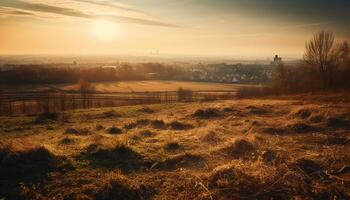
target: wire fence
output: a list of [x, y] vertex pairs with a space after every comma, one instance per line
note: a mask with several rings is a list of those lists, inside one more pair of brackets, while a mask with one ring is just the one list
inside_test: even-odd
[[116, 93], [108, 94], [90, 93], [86, 94], [72, 93], [46, 92], [41, 92], [21, 93], [17, 92], [11, 93], [4, 93], [0, 95], [0, 115], [6, 115], [35, 114], [65, 111], [79, 109], [83, 109], [107, 107], [113, 107], [148, 104], [166, 104], [182, 102], [209, 101], [216, 100], [233, 99], [235, 96], [235, 91], [193, 91], [185, 93], [174, 92], [168, 91], [170, 92], [151, 92], [129, 93]]

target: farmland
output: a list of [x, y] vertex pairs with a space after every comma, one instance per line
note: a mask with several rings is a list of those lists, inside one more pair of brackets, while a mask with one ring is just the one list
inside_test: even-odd
[[[155, 103], [173, 103], [183, 101], [202, 101], [220, 99], [232, 99], [235, 95], [238, 89], [242, 87], [246, 87], [249, 85], [241, 85], [217, 83], [197, 82], [156, 81], [131, 81], [127, 82], [92, 83], [90, 92], [88, 96], [81, 96], [78, 84], [54, 85], [32, 85], [10, 86], [4, 86], [0, 98], [0, 115], [15, 114], [34, 114], [43, 112], [44, 108], [54, 111], [62, 111], [83, 108], [120, 106], [123, 105], [133, 105]], [[177, 94], [180, 88], [187, 92], [186, 96]]]
[[[196, 91], [219, 91], [217, 90], [226, 91], [234, 91], [238, 88], [245, 85], [222, 83], [198, 82], [176, 81], [151, 80], [149, 81], [129, 81], [113, 82], [93, 83], [94, 88], [96, 92], [103, 93], [111, 93], [120, 92], [124, 93], [133, 92], [146, 92], [169, 91], [175, 91], [180, 87], [191, 90]], [[54, 88], [71, 91], [76, 89], [76, 84], [69, 84], [43, 85], [31, 85], [4, 85], [0, 87], [4, 92], [9, 91], [13, 92], [18, 91], [41, 91], [49, 88], [50, 89]]]

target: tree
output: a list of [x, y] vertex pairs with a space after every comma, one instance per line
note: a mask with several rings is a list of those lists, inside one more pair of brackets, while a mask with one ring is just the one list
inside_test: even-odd
[[349, 43], [346, 41], [344, 41], [344, 42], [340, 44], [338, 50], [339, 54], [340, 64], [342, 67], [350, 67], [349, 64], [350, 66], [350, 50]]
[[337, 65], [337, 57], [335, 52], [334, 43], [334, 34], [330, 32], [322, 31], [313, 36], [313, 39], [306, 44], [306, 51], [304, 55], [304, 61], [309, 65], [314, 68], [318, 70], [321, 79], [323, 83], [323, 88], [328, 88], [332, 87], [333, 81], [333, 75], [336, 69]]

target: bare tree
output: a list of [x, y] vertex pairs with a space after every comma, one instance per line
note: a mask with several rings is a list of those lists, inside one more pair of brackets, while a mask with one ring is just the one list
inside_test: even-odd
[[346, 41], [345, 41], [339, 45], [338, 50], [339, 54], [340, 64], [342, 67], [350, 67], [349, 64], [350, 66], [350, 50], [349, 43]]
[[315, 68], [319, 71], [320, 77], [323, 83], [323, 87], [326, 88], [332, 87], [333, 81], [333, 75], [336, 69], [337, 65], [337, 57], [335, 52], [334, 43], [334, 34], [330, 32], [322, 31], [314, 35], [313, 39], [306, 44], [306, 51], [304, 55], [304, 61], [309, 65]]

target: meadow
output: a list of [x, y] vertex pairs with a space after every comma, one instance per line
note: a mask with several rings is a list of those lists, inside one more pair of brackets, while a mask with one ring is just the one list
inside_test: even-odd
[[[148, 80], [150, 81], [127, 81], [113, 82], [93, 83], [94, 91], [101, 93], [115, 93], [120, 92], [124, 93], [137, 92], [148, 92], [171, 91], [177, 91], [181, 87], [185, 89], [196, 91], [236, 91], [240, 87], [245, 86], [245, 85], [225, 83], [196, 82], [182, 81]], [[62, 84], [42, 85], [28, 84], [26, 85], [3, 85], [1, 88], [4, 92], [9, 91], [13, 92], [26, 91], [40, 91], [48, 89], [60, 89], [69, 91], [76, 90], [76, 84]]]
[[345, 93], [279, 96], [278, 98], [228, 100], [222, 101], [126, 106], [115, 108], [98, 108], [32, 116], [24, 115], [1, 117], [0, 132], [0, 178], [0, 198], [11, 199], [349, 199], [350, 195], [350, 116], [350, 96]]

